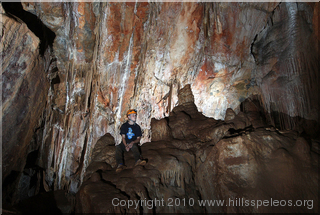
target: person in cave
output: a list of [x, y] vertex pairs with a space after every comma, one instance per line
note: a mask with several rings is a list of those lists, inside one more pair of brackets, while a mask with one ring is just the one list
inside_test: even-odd
[[128, 152], [131, 150], [133, 153], [135, 161], [135, 166], [141, 165], [145, 165], [146, 161], [142, 159], [142, 157], [140, 153], [138, 144], [139, 144], [142, 134], [141, 128], [136, 122], [137, 116], [137, 112], [135, 109], [131, 109], [127, 111], [127, 116], [128, 120], [123, 124], [122, 125], [120, 129], [120, 134], [122, 138], [122, 140], [120, 144], [116, 145], [116, 160], [118, 165], [116, 171], [117, 173], [122, 171], [125, 168], [123, 154], [126, 150]]

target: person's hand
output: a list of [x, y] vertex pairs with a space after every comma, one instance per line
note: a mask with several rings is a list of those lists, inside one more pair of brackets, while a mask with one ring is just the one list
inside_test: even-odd
[[132, 148], [133, 144], [134, 143], [130, 143], [126, 145], [126, 148], [127, 152]]
[[133, 142], [131, 142], [131, 143], [126, 145], [126, 150], [128, 151], [132, 148], [133, 144]]

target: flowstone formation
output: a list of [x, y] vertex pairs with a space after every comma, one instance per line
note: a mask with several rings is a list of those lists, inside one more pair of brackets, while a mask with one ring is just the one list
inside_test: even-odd
[[[0, 38], [0, 53], [2, 65], [2, 186], [4, 205], [16, 205], [28, 199], [48, 199], [59, 203], [56, 198], [68, 200], [67, 206], [58, 206], [65, 214], [73, 210], [73, 193], [91, 192], [85, 185], [95, 187], [94, 181], [102, 187], [111, 185], [104, 190], [122, 198], [142, 200], [154, 198], [163, 199], [173, 195], [195, 200], [226, 199], [230, 196], [234, 199], [276, 196], [294, 196], [302, 189], [307, 191], [300, 196], [308, 198], [310, 187], [318, 188], [312, 181], [304, 186], [302, 172], [310, 174], [308, 181], [316, 180], [313, 171], [319, 148], [319, 46], [319, 3], [295, 2], [238, 3], [204, 2], [96, 2], [2, 2], [0, 6], [1, 25]], [[149, 162], [144, 168], [129, 166], [121, 175], [114, 175], [114, 142], [120, 142], [119, 129], [129, 108], [136, 108], [139, 114], [137, 121], [143, 129], [142, 149]], [[190, 206], [185, 211], [262, 211], [262, 208]], [[87, 203], [76, 209], [88, 211], [91, 203], [102, 203], [97, 209], [123, 211], [123, 207], [111, 207], [90, 194], [85, 198]], [[293, 179], [287, 182], [269, 176], [273, 171], [280, 174], [291, 175]], [[131, 172], [136, 175], [128, 179], [138, 183], [143, 192], [124, 184]], [[151, 209], [155, 211], [183, 211], [181, 205], [175, 209], [159, 207]], [[146, 174], [151, 180], [141, 179], [136, 171]], [[152, 210], [145, 206], [136, 210], [141, 212]], [[275, 189], [263, 186], [266, 179]], [[282, 190], [279, 194], [269, 193], [277, 189]], [[278, 166], [270, 161], [281, 162]], [[29, 201], [20, 207], [29, 206]], [[276, 206], [275, 210], [284, 209]]]
[[[91, 162], [87, 169], [83, 184], [76, 196], [76, 204], [75, 211], [79, 213], [219, 213], [298, 212], [318, 212], [318, 197], [317, 192], [319, 175], [318, 171], [319, 149], [309, 146], [317, 143], [310, 142], [293, 131], [282, 132], [273, 127], [267, 126], [263, 120], [254, 120], [246, 115], [255, 115], [255, 111], [241, 112], [235, 115], [232, 110], [228, 110], [228, 120], [215, 120], [204, 116], [199, 112], [194, 104], [190, 86], [187, 86], [179, 92], [179, 99], [182, 103], [175, 107], [168, 118], [153, 121], [152, 128], [156, 140], [141, 145], [142, 156], [149, 161], [145, 166], [134, 166], [133, 154], [125, 153], [125, 161], [127, 168], [120, 173], [116, 173], [114, 138], [109, 133], [102, 137], [96, 145]], [[247, 102], [247, 109], [254, 104]]]

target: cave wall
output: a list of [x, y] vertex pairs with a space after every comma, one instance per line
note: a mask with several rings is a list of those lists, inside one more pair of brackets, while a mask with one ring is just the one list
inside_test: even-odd
[[[41, 132], [36, 148], [41, 151], [37, 164], [47, 171], [45, 182], [50, 189], [68, 189], [76, 193], [80, 185], [93, 148], [97, 140], [106, 133], [112, 134], [117, 142], [119, 141], [118, 128], [125, 119], [125, 113], [128, 108], [136, 108], [138, 112], [138, 121], [144, 132], [143, 143], [151, 140], [151, 118], [159, 119], [168, 116], [171, 110], [179, 104], [178, 90], [190, 83], [198, 110], [208, 117], [224, 119], [227, 108], [233, 108], [237, 114], [240, 109], [240, 103], [252, 95], [260, 96], [267, 112], [277, 111], [292, 116], [299, 116], [319, 122], [318, 115], [318, 47], [312, 44], [319, 42], [318, 27], [318, 3], [155, 3], [119, 3], [97, 2], [52, 3], [48, 2], [32, 3], [22, 2], [23, 9], [37, 16], [56, 36], [49, 57], [38, 57], [36, 41], [30, 51], [25, 45], [25, 52], [32, 56], [28, 62], [44, 62], [43, 67], [31, 66], [32, 73], [38, 78], [29, 79], [32, 86], [45, 85], [40, 88], [30, 88], [30, 98], [35, 99], [34, 103], [19, 99], [6, 109], [5, 86], [3, 79], [3, 126], [3, 162], [9, 164], [13, 158], [13, 163], [4, 168], [5, 172], [4, 177], [14, 169], [21, 170], [24, 166], [27, 148], [32, 138], [33, 131], [41, 120]], [[3, 78], [8, 74], [21, 73], [26, 70], [10, 67], [3, 64]], [[10, 34], [4, 31], [1, 41], [9, 41], [17, 45], [16, 38], [10, 38]], [[28, 79], [19, 74], [20, 80], [14, 82], [19, 90]], [[3, 54], [4, 62], [16, 63], [14, 56]], [[25, 141], [16, 141], [17, 136], [12, 131], [27, 132], [21, 134]], [[26, 111], [12, 109], [19, 104], [25, 104]], [[19, 125], [12, 123], [20, 117], [27, 124]], [[11, 155], [17, 152], [13, 149], [18, 147], [21, 152], [18, 159]], [[10, 29], [18, 23], [10, 18], [2, 18], [11, 21]], [[10, 96], [10, 100], [17, 98], [23, 94], [15, 93]], [[19, 46], [10, 48], [12, 53], [18, 53]], [[35, 93], [42, 94], [39, 100]], [[9, 116], [14, 118], [7, 123]], [[29, 117], [19, 116], [24, 113]], [[2, 47], [8, 43], [1, 42]], [[33, 107], [38, 111], [32, 113]]]
[[34, 33], [30, 31], [25, 23], [21, 20], [6, 16], [2, 7], [0, 7], [2, 27], [1, 36], [1, 48], [2, 68], [1, 72], [2, 98], [2, 158], [3, 164], [2, 168], [3, 174], [3, 179], [13, 171], [20, 172], [25, 165], [27, 154], [32, 151], [36, 150], [39, 146], [30, 143], [35, 131], [41, 124], [41, 115], [46, 104], [48, 96], [49, 82], [46, 76], [49, 69], [49, 65], [47, 61], [50, 57], [50, 53], [49, 49], [43, 56], [40, 56], [39, 49], [40, 40]]
[[[290, 129], [297, 128], [303, 122], [294, 119], [298, 116], [307, 120], [314, 120], [319, 122], [319, 55], [318, 18], [316, 11], [318, 8], [318, 4], [311, 7], [307, 4], [282, 4], [275, 9], [267, 24], [262, 31], [258, 34], [252, 47], [252, 51], [256, 61], [256, 68], [252, 71], [252, 76], [261, 90], [262, 98], [264, 106], [268, 113], [283, 113], [274, 116], [276, 121], [282, 129]], [[314, 16], [307, 16], [313, 12]], [[319, 130], [318, 125], [313, 127]], [[309, 128], [304, 130], [312, 129], [312, 125]], [[289, 117], [282, 115], [287, 114]], [[310, 125], [315, 123], [309, 122]]]

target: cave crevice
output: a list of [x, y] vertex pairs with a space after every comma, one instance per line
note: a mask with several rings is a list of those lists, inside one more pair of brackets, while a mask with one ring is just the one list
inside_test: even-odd
[[2, 6], [6, 13], [17, 21], [20, 22], [20, 20], [24, 22], [28, 27], [40, 40], [39, 52], [41, 56], [44, 56], [45, 51], [49, 46], [52, 50], [54, 40], [56, 36], [55, 33], [46, 26], [43, 23], [37, 16], [31, 13], [24, 10], [21, 4], [21, 2], [1, 2]]

